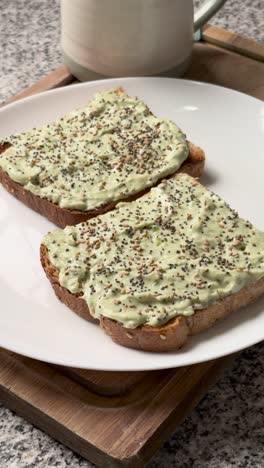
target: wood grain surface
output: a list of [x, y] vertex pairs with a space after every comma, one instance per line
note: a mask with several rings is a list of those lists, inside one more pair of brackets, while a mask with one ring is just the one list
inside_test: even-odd
[[212, 83], [239, 91], [264, 100], [264, 63], [222, 48], [222, 47], [212, 45], [202, 42], [195, 45], [193, 52], [193, 60], [185, 76], [185, 78]]
[[213, 44], [219, 46], [237, 53], [241, 55], [249, 57], [259, 61], [264, 62], [264, 44], [255, 42], [254, 40], [241, 36], [231, 31], [207, 24], [203, 29], [203, 41], [209, 44]]
[[162, 443], [198, 402], [233, 357], [221, 359], [183, 368], [145, 373], [143, 380], [131, 390], [122, 396], [111, 397], [99, 396], [65, 375], [56, 368], [40, 362], [21, 357], [12, 353], [2, 350], [0, 372], [0, 397], [4, 404], [80, 454], [101, 467], [143, 467]]

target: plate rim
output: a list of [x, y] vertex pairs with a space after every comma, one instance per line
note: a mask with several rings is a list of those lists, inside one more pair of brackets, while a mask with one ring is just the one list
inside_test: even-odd
[[[124, 77], [108, 78], [100, 80], [95, 80], [67, 85], [48, 90], [44, 90], [39, 93], [24, 97], [13, 102], [4, 104], [0, 110], [1, 118], [3, 113], [19, 105], [23, 105], [23, 103], [35, 100], [46, 95], [63, 93], [72, 88], [86, 87], [91, 88], [99, 83], [113, 84], [118, 81], [124, 81], [124, 87], [126, 82], [134, 82], [139, 80], [162, 81], [171, 81], [212, 88], [216, 88], [229, 94], [236, 95], [240, 97], [252, 100], [262, 107], [264, 104], [262, 100], [237, 90], [215, 84], [200, 81], [186, 79], [167, 77], [153, 77], [139, 76], [137, 77]], [[153, 353], [153, 361], [152, 365], [148, 364], [145, 369], [144, 366], [130, 366], [129, 371], [133, 372], [141, 370], [144, 371], [187, 366], [194, 364], [198, 364], [209, 360], [221, 358], [236, 353], [261, 342], [264, 338], [260, 338], [256, 341], [253, 337], [246, 345], [233, 345], [231, 352], [230, 350], [230, 346], [228, 351], [218, 352], [216, 357], [210, 357], [206, 359], [202, 356], [194, 361], [191, 355], [188, 363], [188, 361], [181, 364], [174, 364], [172, 363], [166, 366], [159, 364], [155, 365], [155, 355], [164, 353]], [[53, 360], [45, 358], [45, 362], [52, 364], [61, 365], [67, 367], [74, 367], [82, 369], [88, 369], [88, 366], [77, 366], [68, 360], [67, 364], [59, 359], [53, 359]], [[22, 355], [32, 359], [43, 360], [43, 357], [39, 356], [38, 353], [34, 353], [34, 357], [30, 353], [18, 351], [15, 346], [4, 346], [5, 349]], [[116, 366], [113, 370], [97, 364], [96, 366], [90, 365], [89, 369], [112, 372], [117, 371], [123, 372], [129, 370], [123, 366]]]
[[99, 80], [94, 80], [71, 84], [61, 86], [35, 93], [31, 95], [20, 98], [19, 99], [9, 103], [4, 102], [0, 108], [0, 114], [7, 110], [20, 104], [26, 101], [34, 100], [43, 95], [63, 92], [65, 90], [80, 87], [89, 87], [95, 84], [102, 83], [113, 82], [121, 80], [130, 81], [142, 80], [161, 81], [170, 81], [188, 83], [192, 84], [197, 85], [216, 88], [232, 94], [236, 94], [255, 101], [260, 104], [264, 105], [264, 103], [261, 99], [251, 95], [235, 89], [208, 82], [204, 82], [199, 80], [188, 79], [182, 78], [147, 76], [134, 76], [132, 77], [119, 77], [107, 78]]
[[[244, 345], [238, 349], [236, 349], [218, 354], [216, 357], [210, 357], [206, 359], [202, 358], [195, 360], [196, 361], [191, 360], [184, 363], [175, 365], [171, 363], [166, 366], [162, 366], [158, 364], [155, 367], [155, 364], [144, 367], [145, 366], [136, 367], [130, 366], [129, 369], [123, 366], [116, 367], [112, 369], [107, 368], [103, 365], [97, 365], [88, 367], [84, 365], [77, 365], [73, 362], [68, 361], [66, 365], [62, 360], [56, 359], [52, 360], [48, 359], [44, 359], [36, 353], [35, 357], [26, 352], [20, 353], [22, 352], [17, 351], [15, 347], [5, 347], [0, 344], [0, 349], [2, 348], [7, 351], [12, 352], [21, 356], [53, 365], [58, 365], [64, 367], [69, 367], [77, 369], [98, 371], [107, 372], [148, 372], [168, 369], [179, 368], [190, 366], [194, 366], [198, 364], [205, 363], [210, 361], [214, 361], [222, 359], [228, 356], [235, 355], [241, 352], [246, 349], [259, 344], [264, 340], [264, 338], [260, 338], [260, 339], [249, 344]], [[152, 352], [153, 360], [155, 360], [155, 355], [160, 353]], [[137, 350], [130, 349], [132, 352]], [[163, 353], [165, 356], [169, 353]], [[177, 353], [177, 350], [174, 352]]]

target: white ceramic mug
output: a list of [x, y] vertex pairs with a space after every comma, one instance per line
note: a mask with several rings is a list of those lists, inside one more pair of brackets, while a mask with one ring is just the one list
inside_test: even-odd
[[61, 42], [64, 56], [64, 61], [75, 76], [82, 80], [91, 79], [91, 73], [107, 76], [133, 76], [157, 74], [173, 68], [178, 76], [184, 72], [188, 65], [190, 60], [193, 41], [193, 33], [212, 17], [215, 12], [224, 4], [226, 0], [206, 0], [198, 11], [193, 16], [193, 0], [61, 0], [62, 30]]

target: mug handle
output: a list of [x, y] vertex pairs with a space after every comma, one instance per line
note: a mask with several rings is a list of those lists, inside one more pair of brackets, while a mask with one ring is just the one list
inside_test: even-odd
[[227, 0], [208, 0], [195, 12], [194, 17], [194, 32], [197, 32], [214, 14], [223, 6], [226, 1]]

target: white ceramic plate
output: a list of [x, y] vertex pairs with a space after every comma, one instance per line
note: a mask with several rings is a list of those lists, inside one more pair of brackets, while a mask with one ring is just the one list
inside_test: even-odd
[[[261, 341], [264, 337], [264, 300], [234, 314], [208, 331], [191, 339], [182, 350], [166, 354], [155, 354], [126, 349], [116, 344], [97, 326], [82, 320], [57, 300], [42, 270], [39, 260], [39, 245], [44, 234], [54, 228], [52, 224], [17, 201], [0, 186], [0, 346], [33, 358], [68, 366], [106, 370], [137, 370], [167, 368], [192, 364], [235, 352]], [[260, 101], [237, 92], [212, 85], [182, 80], [162, 78], [127, 78], [106, 80], [75, 85], [37, 95], [7, 106], [0, 111], [0, 131], [3, 136], [51, 121], [77, 106], [83, 105], [95, 91], [122, 85], [130, 95], [136, 95], [145, 100], [156, 114], [174, 120], [187, 134], [190, 140], [204, 148], [207, 156], [206, 171], [203, 181], [206, 185], [224, 197], [244, 217], [248, 218], [259, 228], [264, 230], [263, 195], [264, 153], [264, 104]]]

